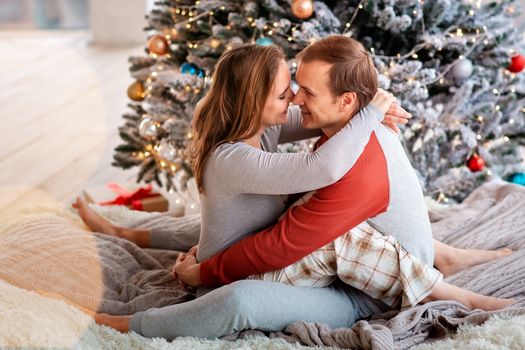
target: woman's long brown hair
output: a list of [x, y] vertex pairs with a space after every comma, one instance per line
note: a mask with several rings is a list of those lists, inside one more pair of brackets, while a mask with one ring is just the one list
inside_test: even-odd
[[210, 88], [203, 100], [199, 102], [194, 115], [192, 126], [193, 137], [189, 149], [189, 153], [199, 191], [204, 192], [204, 183], [203, 175], [206, 162], [212, 152], [220, 145], [226, 142], [239, 141], [253, 137], [259, 130], [261, 126], [261, 116], [267, 97], [271, 91], [280, 61], [285, 58], [282, 50], [275, 46], [244, 45], [226, 52], [220, 57], [215, 69]]

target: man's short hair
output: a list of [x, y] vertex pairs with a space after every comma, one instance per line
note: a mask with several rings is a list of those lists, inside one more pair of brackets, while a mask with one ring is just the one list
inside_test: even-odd
[[318, 61], [325, 62], [332, 65], [329, 71], [330, 78], [329, 83], [331, 92], [334, 97], [342, 95], [347, 92], [356, 92], [359, 109], [369, 104], [373, 98], [377, 91], [377, 73], [371, 57], [362, 44], [351, 38], [341, 35], [333, 35], [317, 41], [305, 48], [298, 56], [301, 61], [306, 62]]

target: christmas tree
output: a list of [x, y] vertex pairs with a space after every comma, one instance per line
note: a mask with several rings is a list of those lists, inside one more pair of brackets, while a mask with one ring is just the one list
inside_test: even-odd
[[[128, 88], [131, 112], [124, 115], [126, 122], [119, 130], [124, 143], [116, 148], [113, 165], [125, 168], [139, 166], [138, 181], [154, 181], [170, 190], [181, 190], [192, 174], [185, 150], [191, 138], [191, 121], [196, 102], [206, 93], [217, 60], [224, 51], [245, 43], [281, 46], [285, 52], [292, 75], [297, 65], [296, 54], [314, 40], [333, 34], [341, 34], [353, 37], [363, 43], [373, 56], [378, 72], [380, 86], [394, 94], [404, 108], [415, 115], [400, 135], [406, 150], [421, 180], [426, 193], [441, 201], [461, 200], [477, 186], [491, 177], [521, 176], [524, 168], [519, 146], [525, 144], [524, 74], [519, 74], [525, 65], [525, 58], [520, 54], [525, 52], [524, 38], [511, 19], [520, 11], [518, 4], [511, 0], [494, 1], [410, 0], [397, 1], [375, 0], [313, 1], [309, 0], [209, 1], [172, 0], [155, 2], [155, 7], [147, 16], [149, 25], [146, 29], [150, 35], [144, 56], [130, 58], [132, 76], [136, 81]], [[282, 150], [307, 151], [310, 142], [286, 146]]]

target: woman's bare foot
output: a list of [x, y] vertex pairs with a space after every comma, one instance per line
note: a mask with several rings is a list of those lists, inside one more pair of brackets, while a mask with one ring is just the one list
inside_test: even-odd
[[110, 327], [119, 331], [125, 333], [129, 331], [129, 324], [131, 316], [126, 315], [122, 316], [112, 315], [101, 313], [99, 314], [95, 314], [94, 318], [96, 323], [100, 325], [104, 325]]
[[83, 221], [88, 227], [91, 231], [96, 232], [118, 237], [118, 229], [107, 220], [93, 210], [81, 197], [77, 197], [76, 201], [72, 205], [73, 208], [78, 210], [79, 214]]
[[447, 253], [443, 255], [441, 259], [436, 259], [435, 264], [438, 270], [446, 277], [473, 266], [499, 259], [513, 253], [512, 249], [506, 248], [495, 250], [462, 249], [451, 247]]
[[472, 310], [475, 309], [480, 309], [486, 311], [493, 311], [502, 309], [514, 303], [516, 299], [505, 299], [487, 296], [482, 295], [467, 291], [468, 293], [467, 299], [463, 304]]
[[432, 290], [431, 294], [426, 297], [422, 302], [425, 303], [430, 301], [443, 300], [454, 300], [459, 302], [471, 310], [475, 309], [479, 309], [487, 311], [492, 311], [501, 309], [514, 303], [515, 299], [504, 299], [481, 295], [448, 283], [441, 281]]

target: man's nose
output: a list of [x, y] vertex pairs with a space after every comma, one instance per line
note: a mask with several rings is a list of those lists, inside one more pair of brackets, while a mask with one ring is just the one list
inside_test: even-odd
[[292, 103], [295, 97], [295, 93], [294, 95], [293, 91], [290, 91], [290, 95], [288, 97], [288, 102], [291, 103]]
[[304, 103], [304, 99], [302, 95], [303, 95], [301, 90], [300, 88], [294, 97], [293, 100], [292, 100], [295, 105], [303, 105]]

